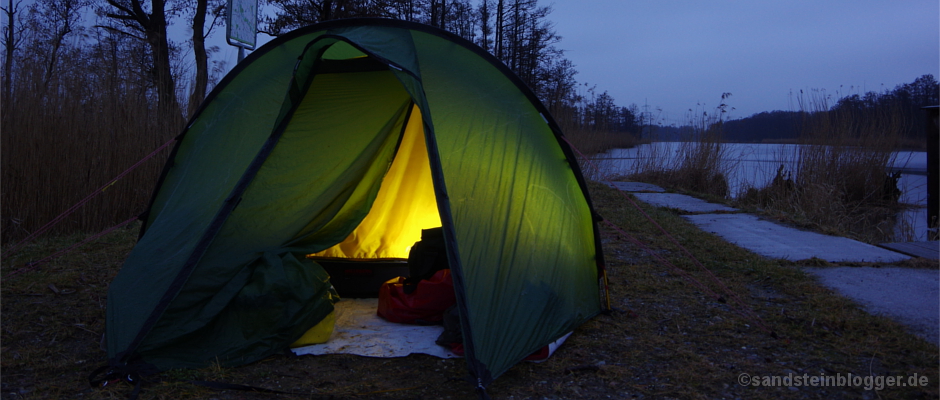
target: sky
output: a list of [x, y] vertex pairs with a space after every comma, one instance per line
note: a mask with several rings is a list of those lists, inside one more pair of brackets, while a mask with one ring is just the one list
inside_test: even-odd
[[686, 122], [689, 110], [712, 113], [719, 104], [723, 93], [732, 93], [726, 101], [733, 108], [731, 118], [743, 118], [762, 111], [798, 109], [794, 98], [802, 90], [824, 90], [833, 97], [892, 89], [926, 74], [932, 74], [940, 80], [940, 3], [936, 0], [872, 0], [700, 1], [556, 0], [552, 3], [553, 11], [549, 16], [562, 40], [556, 46], [564, 50], [579, 72], [574, 78], [609, 93], [618, 105], [636, 104], [643, 110], [645, 103], [668, 124]]
[[[940, 1], [934, 0], [710, 0], [540, 0], [538, 4], [552, 7], [554, 11], [548, 16], [561, 40], [557, 45], [575, 65], [577, 81], [609, 93], [620, 106], [637, 105], [641, 111], [648, 109], [666, 125], [687, 123], [691, 109], [695, 115], [714, 112], [724, 92], [732, 94], [725, 102], [731, 107], [730, 118], [741, 118], [765, 111], [798, 109], [796, 98], [800, 91], [823, 90], [834, 98], [871, 91], [884, 92], [929, 73], [940, 79]], [[214, 37], [214, 42], [222, 47], [219, 56], [231, 67], [237, 58], [237, 49], [224, 44], [224, 25]], [[259, 34], [259, 46], [270, 38]]]

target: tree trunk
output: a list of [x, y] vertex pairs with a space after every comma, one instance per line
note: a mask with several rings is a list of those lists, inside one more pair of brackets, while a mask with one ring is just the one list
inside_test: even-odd
[[190, 117], [196, 111], [204, 100], [208, 84], [208, 59], [206, 51], [204, 30], [208, 4], [208, 0], [197, 0], [196, 9], [192, 24], [193, 33], [192, 34], [193, 48], [196, 65], [196, 69], [193, 88], [189, 100], [188, 108]]
[[480, 13], [481, 23], [481, 36], [482, 34], [481, 46], [485, 51], [490, 52], [491, 50], [489, 45], [490, 41], [491, 28], [489, 23], [490, 21], [490, 13], [488, 8], [489, 0], [483, 0], [481, 6]]
[[151, 50], [153, 74], [153, 78], [158, 94], [158, 111], [161, 119], [165, 120], [171, 126], [178, 126], [182, 124], [182, 115], [176, 95], [176, 89], [171, 67], [167, 31], [167, 21], [165, 9], [166, 0], [151, 0], [151, 13], [147, 14], [141, 5], [140, 0], [130, 0], [129, 6], [115, 0], [107, 0], [108, 4], [117, 9], [118, 13], [108, 13], [107, 16], [121, 22], [125, 26], [144, 32], [145, 38]]
[[503, 46], [503, 28], [504, 20], [503, 16], [504, 12], [504, 0], [497, 0], [497, 7], [495, 29], [495, 36], [494, 45], [495, 53], [496, 57], [502, 61], [504, 61]]
[[11, 115], [8, 108], [12, 100], [12, 83], [13, 61], [15, 46], [15, 15], [18, 11], [19, 1], [15, 5], [13, 0], [9, 0], [7, 8], [4, 11], [8, 19], [5, 41], [5, 51], [3, 95], [4, 114], [7, 116]]
[[147, 32], [147, 39], [152, 51], [154, 72], [158, 93], [159, 104], [158, 108], [162, 117], [171, 120], [167, 122], [176, 123], [181, 117], [179, 103], [176, 96], [176, 88], [171, 67], [166, 22], [163, 5], [163, 1], [154, 0], [152, 18], [153, 28]]

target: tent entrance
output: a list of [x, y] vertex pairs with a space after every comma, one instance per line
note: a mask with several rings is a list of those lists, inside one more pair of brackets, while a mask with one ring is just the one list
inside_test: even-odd
[[406, 261], [411, 247], [421, 238], [421, 230], [441, 226], [432, 180], [421, 115], [417, 105], [413, 107], [404, 129], [397, 152], [382, 182], [377, 195], [366, 217], [343, 241], [323, 251], [308, 255], [327, 270], [336, 289], [343, 297], [374, 297], [381, 283], [394, 277], [408, 274]]

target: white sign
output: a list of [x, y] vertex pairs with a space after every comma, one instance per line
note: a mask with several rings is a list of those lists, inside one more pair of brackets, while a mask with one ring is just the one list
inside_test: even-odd
[[231, 45], [253, 50], [256, 44], [257, 16], [258, 0], [228, 0], [227, 25], [227, 41]]

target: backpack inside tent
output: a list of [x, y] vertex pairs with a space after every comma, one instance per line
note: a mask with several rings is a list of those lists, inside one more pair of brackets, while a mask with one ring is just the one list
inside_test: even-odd
[[[145, 214], [140, 239], [109, 288], [106, 341], [111, 366], [156, 370], [250, 363], [286, 350], [289, 345], [332, 312], [337, 293], [323, 264], [339, 261], [349, 263], [401, 262], [426, 228], [442, 227], [469, 370], [481, 388], [533, 352], [564, 335], [605, 309], [604, 274], [600, 242], [585, 182], [560, 129], [531, 91], [507, 67], [475, 45], [450, 33], [415, 23], [378, 19], [350, 19], [318, 24], [277, 37], [240, 62], [212, 92], [178, 138]], [[372, 283], [345, 280], [347, 292]]]

